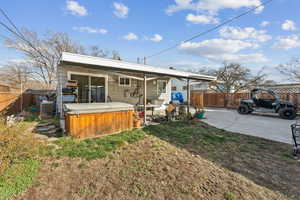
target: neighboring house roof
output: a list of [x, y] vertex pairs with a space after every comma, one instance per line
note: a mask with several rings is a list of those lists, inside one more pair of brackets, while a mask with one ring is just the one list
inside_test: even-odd
[[0, 85], [3, 86], [9, 87], [12, 88], [20, 88], [6, 83], [0, 82]]
[[146, 65], [134, 63], [126, 62], [123, 61], [91, 56], [84, 55], [65, 52], [63, 52], [60, 61], [60, 63], [66, 63], [75, 64], [90, 65], [119, 70], [129, 71], [136, 72], [140, 72], [149, 74], [153, 74], [164, 75], [179, 78], [187, 78], [195, 80], [210, 81], [216, 80], [216, 77], [181, 71], [177, 70]]
[[268, 87], [279, 87], [277, 88], [282, 87], [300, 87], [300, 82], [296, 82], [292, 83], [283, 83], [273, 84], [267, 85], [263, 85], [261, 86]]

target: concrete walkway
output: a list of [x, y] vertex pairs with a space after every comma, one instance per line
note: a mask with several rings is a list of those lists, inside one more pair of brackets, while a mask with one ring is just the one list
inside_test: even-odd
[[276, 141], [292, 144], [292, 137], [290, 125], [298, 120], [300, 123], [300, 119], [298, 118], [295, 120], [287, 120], [281, 119], [276, 116], [270, 116], [254, 114], [248, 115], [242, 115], [238, 114], [236, 110], [216, 109], [209, 108], [205, 110], [207, 110], [205, 122], [218, 128], [234, 132], [236, 132], [248, 135], [256, 136]]

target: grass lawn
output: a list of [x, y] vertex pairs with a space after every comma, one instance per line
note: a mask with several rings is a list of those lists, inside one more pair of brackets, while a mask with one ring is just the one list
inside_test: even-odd
[[24, 191], [28, 187], [33, 184], [36, 176], [37, 176], [40, 165], [37, 155], [39, 142], [31, 136], [34, 136], [31, 134], [32, 128], [36, 123], [33, 121], [27, 121], [16, 124], [14, 127], [7, 127], [0, 123], [0, 200], [5, 200]]
[[[223, 149], [226, 145], [237, 146], [243, 136], [238, 134], [230, 133], [210, 127], [199, 122], [195, 123], [176, 122], [153, 126], [149, 126], [143, 130], [136, 130], [96, 139], [76, 140], [69, 138], [63, 138], [49, 145], [42, 155], [42, 166], [39, 172], [38, 181], [16, 199], [51, 199], [150, 199], [223, 199], [227, 200], [248, 199], [288, 199], [276, 190], [283, 192], [280, 187], [274, 188], [268, 187], [277, 191], [265, 188], [238, 174], [228, 167], [222, 164], [222, 160], [233, 161], [227, 154], [234, 148]], [[253, 138], [248, 140], [247, 152], [266, 150], [261, 143], [260, 139]], [[295, 163], [288, 157], [281, 155], [278, 162], [287, 163]], [[256, 182], [254, 178], [245, 174], [242, 169], [241, 173]], [[256, 166], [245, 166], [250, 171]], [[218, 164], [214, 164], [202, 157], [210, 159]], [[264, 186], [270, 186], [263, 182], [259, 182]], [[245, 156], [241, 152], [238, 158]], [[217, 166], [220, 164], [228, 169]], [[285, 147], [281, 153], [286, 151]], [[294, 195], [286, 192], [290, 196]]]
[[[55, 200], [60, 199], [193, 199], [239, 200], [248, 199], [287, 199], [284, 195], [295, 200], [300, 194], [298, 187], [300, 180], [300, 164], [291, 158], [289, 153], [291, 146], [254, 137], [229, 132], [215, 128], [200, 122], [173, 122], [147, 127], [143, 130], [126, 131], [121, 133], [101, 138], [78, 140], [66, 137], [50, 143], [46, 143], [40, 147], [38, 152], [32, 154], [30, 145], [35, 146], [26, 136], [8, 146], [12, 149], [3, 152], [17, 152], [11, 159], [15, 163], [0, 174], [0, 199], [7, 199], [18, 194], [14, 199], [38, 200], [43, 199]], [[14, 133], [30, 125], [28, 121], [22, 128], [13, 127]], [[19, 142], [28, 141], [18, 152]], [[22, 152], [28, 153], [26, 159], [19, 159], [23, 157]]]
[[4, 200], [9, 199], [13, 196], [18, 194], [22, 192], [33, 183], [38, 173], [38, 169], [40, 166], [38, 160], [28, 159], [16, 164], [14, 164], [7, 170], [5, 172], [0, 174], [0, 200]]
[[300, 183], [300, 162], [293, 159], [291, 155], [291, 145], [250, 136], [230, 132], [216, 128], [201, 122], [188, 123], [182, 122], [176, 122], [147, 127], [145, 131], [181, 148], [183, 148], [196, 155], [198, 155], [234, 172], [241, 174], [258, 184], [275, 191], [279, 191], [293, 199], [299, 199], [300, 193], [299, 187]]
[[46, 150], [45, 155], [54, 156], [57, 158], [63, 157], [67, 157], [76, 158], [76, 157], [81, 158], [88, 160], [92, 160], [94, 159], [106, 157], [108, 153], [113, 151], [121, 147], [135, 142], [145, 137], [145, 133], [141, 130], [135, 130], [131, 131], [125, 131], [121, 133], [99, 138], [81, 140], [77, 140], [72, 138], [66, 137], [67, 138], [62, 138], [54, 142], [54, 145], [50, 145], [50, 149]]

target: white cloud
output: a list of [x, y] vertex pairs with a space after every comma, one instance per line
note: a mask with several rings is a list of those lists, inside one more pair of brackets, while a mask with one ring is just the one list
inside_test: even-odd
[[237, 27], [228, 26], [221, 28], [219, 32], [221, 36], [228, 38], [235, 39], [243, 40], [246, 39], [259, 42], [265, 42], [272, 39], [272, 36], [268, 35], [265, 30], [256, 30], [256, 29], [252, 27], [247, 27], [243, 28]]
[[113, 4], [114, 8], [115, 9], [113, 13], [119, 18], [126, 18], [128, 16], [129, 8], [123, 4], [121, 3], [114, 2]]
[[210, 40], [205, 40], [201, 42], [190, 42], [182, 43], [179, 47], [179, 49], [183, 50], [188, 53], [191, 54], [197, 55], [210, 54], [219, 54], [230, 53], [234, 53], [246, 48], [253, 48], [253, 44], [239, 40], [234, 40], [216, 39], [212, 39]]
[[[199, 0], [196, 2], [191, 1], [193, 0], [175, 0], [175, 4], [168, 6], [166, 10], [164, 11], [169, 15], [170, 15], [175, 12], [177, 12], [183, 10], [192, 10], [203, 11], [207, 11], [212, 14], [216, 14], [219, 10], [224, 9], [238, 9], [244, 7], [253, 7], [257, 6], [261, 4], [261, 0]], [[263, 10], [263, 6], [256, 10], [256, 14], [262, 11]]]
[[275, 49], [282, 49], [286, 50], [294, 48], [300, 47], [300, 41], [298, 36], [296, 35], [290, 35], [290, 36], [279, 38], [277, 42], [272, 46]]
[[207, 40], [200, 42], [189, 42], [183, 43], [178, 47], [179, 51], [192, 55], [206, 58], [212, 61], [216, 61], [220, 62], [224, 61], [237, 62], [249, 62], [253, 63], [260, 62], [264, 62], [268, 60], [262, 55], [258, 53], [254, 54], [235, 54], [238, 52], [245, 49], [251, 48], [255, 48], [255, 45], [251, 43], [239, 40], [211, 39], [212, 40]]
[[186, 20], [195, 24], [215, 24], [219, 23], [219, 20], [216, 18], [212, 16], [206, 15], [197, 15], [189, 14], [186, 16]]
[[268, 21], [262, 21], [260, 25], [260, 26], [265, 27], [269, 25], [271, 23]]
[[67, 0], [66, 4], [67, 3], [66, 9], [71, 13], [71, 14], [80, 16], [84, 16], [88, 14], [88, 13], [87, 9], [83, 6], [82, 6], [76, 1], [71, 0]]
[[195, 4], [191, 2], [194, 0], [175, 0], [175, 5], [172, 5], [168, 6], [168, 8], [164, 11], [169, 15], [170, 15], [175, 12], [177, 12], [183, 10], [195, 10]]
[[[234, 9], [238, 9], [244, 7], [253, 7], [257, 6], [261, 4], [261, 0], [220, 0], [201, 0], [203, 1], [199, 1], [198, 6], [200, 8], [203, 10], [207, 10], [207, 11], [216, 13], [217, 12], [222, 9], [229, 9], [227, 8]], [[263, 7], [262, 7], [257, 10], [257, 12], [258, 12], [262, 11]]]
[[138, 36], [136, 34], [132, 33], [129, 33], [122, 38], [125, 40], [138, 40]]
[[73, 30], [76, 30], [82, 32], [94, 33], [105, 34], [108, 32], [106, 29], [96, 29], [86, 26], [82, 26], [80, 27], [73, 27]]
[[208, 69], [217, 69], [218, 67], [218, 65], [217, 64], [200, 62], [190, 61], [184, 60], [180, 60], [182, 61], [169, 62], [161, 63], [161, 66], [170, 66], [178, 70], [199, 71], [197, 70], [205, 68]]
[[162, 36], [158, 34], [154, 34], [153, 37], [152, 37], [148, 39], [154, 42], [159, 42], [164, 39], [163, 38]]
[[237, 62], [238, 63], [258, 63], [267, 62], [268, 60], [263, 54], [259, 53], [252, 53], [250, 54], [224, 54], [216, 57], [212, 56], [211, 59], [217, 61]]
[[297, 29], [295, 23], [291, 20], [285, 20], [285, 21], [281, 26], [282, 29], [288, 31], [292, 31]]

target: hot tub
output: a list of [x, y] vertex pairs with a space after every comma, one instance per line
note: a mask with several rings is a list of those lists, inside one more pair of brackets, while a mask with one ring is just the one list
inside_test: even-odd
[[134, 109], [133, 105], [128, 104], [124, 103], [112, 102], [114, 103], [80, 103], [64, 104], [64, 109], [66, 121], [65, 125], [67, 133], [71, 136], [78, 138], [86, 138], [97, 137], [111, 134], [127, 130], [131, 130], [133, 127], [133, 115]]

